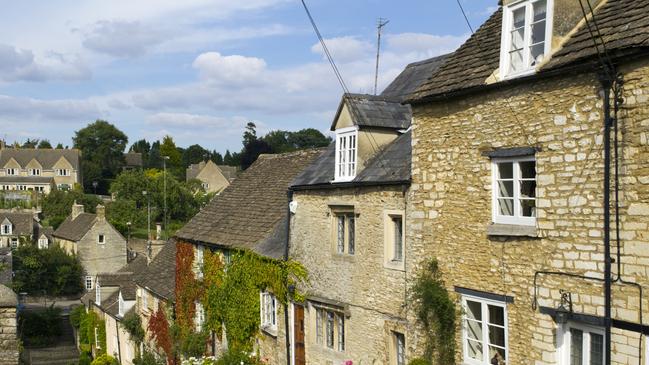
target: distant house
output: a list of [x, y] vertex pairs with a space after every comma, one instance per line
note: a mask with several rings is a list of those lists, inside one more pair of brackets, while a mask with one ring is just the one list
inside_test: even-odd
[[217, 165], [209, 159], [207, 162], [203, 161], [197, 164], [193, 164], [188, 167], [186, 171], [186, 177], [187, 181], [195, 179], [200, 180], [204, 189], [208, 192], [213, 192], [218, 193], [224, 189], [236, 178], [237, 168], [232, 166], [221, 165]]
[[125, 162], [125, 166], [124, 164], [123, 170], [127, 170], [142, 169], [143, 167], [143, 162], [142, 153], [134, 152], [129, 152], [124, 154]]
[[[8, 247], [15, 248], [19, 247], [21, 243], [32, 243], [44, 236], [48, 241], [43, 241], [43, 246], [48, 247], [50, 242], [47, 236], [48, 230], [42, 227], [31, 211], [0, 211], [0, 247]], [[40, 240], [39, 247], [41, 247]]]
[[10, 148], [0, 148], [0, 190], [9, 191], [36, 191], [48, 194], [54, 186], [60, 189], [70, 189], [76, 184], [82, 184], [82, 177], [80, 167], [81, 154], [79, 150], [73, 149], [32, 149]]
[[72, 213], [58, 228], [52, 235], [58, 245], [69, 253], [78, 255], [86, 273], [84, 283], [87, 290], [93, 289], [96, 275], [100, 273], [108, 273], [115, 272], [127, 264], [126, 239], [105, 219], [105, 206], [97, 205], [96, 214], [85, 213], [83, 205], [75, 203], [72, 208]]

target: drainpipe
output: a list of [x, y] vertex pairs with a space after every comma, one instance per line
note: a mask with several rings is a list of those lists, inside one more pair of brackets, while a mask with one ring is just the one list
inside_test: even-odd
[[120, 365], [122, 362], [121, 353], [121, 349], [119, 331], [119, 323], [115, 317], [115, 324], [117, 343], [118, 354], [118, 358]]
[[605, 365], [611, 365], [611, 267], [610, 244], [610, 191], [611, 143], [611, 129], [612, 123], [610, 103], [610, 94], [613, 80], [605, 73], [599, 77], [604, 93], [604, 103], [603, 107], [604, 117], [603, 141], [604, 145], [604, 196], [603, 200], [604, 216], [603, 240], [604, 248], [604, 272], [605, 312]]
[[[286, 241], [284, 255], [284, 261], [288, 261], [289, 257], [290, 230], [291, 213], [290, 204], [293, 198], [293, 190], [289, 189], [287, 192], [287, 200], [286, 209], [287, 213], [286, 228]], [[286, 357], [287, 365], [291, 365], [291, 347], [289, 325], [289, 301], [287, 297], [287, 302], [284, 309], [285, 331], [286, 353]], [[288, 285], [288, 277], [285, 284]]]

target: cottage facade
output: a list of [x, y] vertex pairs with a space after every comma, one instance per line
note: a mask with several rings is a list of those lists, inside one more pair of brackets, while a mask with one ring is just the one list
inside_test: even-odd
[[[614, 218], [619, 205], [619, 226], [611, 219], [612, 272], [612, 344], [610, 359], [613, 364], [646, 364], [646, 335], [647, 298], [639, 296], [639, 287], [646, 288], [649, 248], [646, 234], [649, 215], [646, 162], [649, 91], [649, 63], [644, 42], [634, 36], [647, 33], [647, 1], [606, 1], [596, 5], [594, 18], [585, 23], [577, 5], [557, 0], [553, 1], [504, 1], [504, 5], [409, 98], [413, 109], [412, 148], [412, 183], [408, 200], [406, 228], [411, 249], [420, 250], [437, 259], [458, 310], [456, 363], [470, 364], [603, 364], [605, 359], [604, 236], [604, 160], [606, 141], [603, 130], [606, 100], [602, 79], [617, 72], [624, 83], [614, 82], [620, 93], [615, 116], [615, 96], [611, 96], [612, 117], [618, 117], [611, 150], [611, 213]], [[604, 68], [592, 43], [603, 41], [591, 38], [588, 27], [594, 27], [596, 22], [608, 49]], [[619, 256], [616, 247], [616, 235], [619, 239]]]
[[71, 189], [77, 184], [82, 184], [80, 165], [81, 154], [79, 150], [73, 149], [32, 149], [10, 148], [0, 148], [0, 190], [9, 191], [36, 191], [46, 194], [50, 192], [52, 188], [65, 189]]
[[219, 193], [224, 189], [236, 178], [237, 168], [232, 166], [216, 165], [213, 161], [210, 160], [206, 161], [202, 161], [197, 164], [193, 164], [188, 167], [186, 171], [186, 177], [187, 181], [194, 179], [196, 179], [200, 181], [203, 188], [209, 193]]

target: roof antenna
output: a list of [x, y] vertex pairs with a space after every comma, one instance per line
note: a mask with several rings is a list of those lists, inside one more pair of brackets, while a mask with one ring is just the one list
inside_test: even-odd
[[377, 95], [378, 76], [379, 66], [380, 52], [381, 38], [382, 28], [388, 24], [390, 20], [382, 18], [379, 18], [377, 22], [377, 31], [378, 35], [377, 44], [376, 67], [375, 70], [374, 91], [374, 95]]

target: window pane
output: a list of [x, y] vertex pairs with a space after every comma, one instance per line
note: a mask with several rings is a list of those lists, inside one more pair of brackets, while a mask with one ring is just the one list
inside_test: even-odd
[[513, 11], [513, 25], [514, 29], [517, 28], [523, 27], [525, 23], [525, 7], [521, 7]]
[[505, 329], [500, 327], [492, 326], [488, 326], [489, 338], [489, 344], [498, 346], [503, 347], [505, 347]]
[[497, 164], [498, 168], [498, 179], [512, 179], [513, 177], [513, 164], [511, 163], [499, 163]]
[[504, 326], [504, 308], [502, 307], [492, 305], [488, 305], [489, 319], [489, 323], [497, 325]]
[[520, 169], [521, 177], [521, 178], [526, 179], [531, 179], [535, 178], [536, 174], [535, 169], [535, 161], [523, 161], [518, 164]]
[[579, 330], [575, 329], [570, 329], [571, 338], [570, 357], [570, 365], [583, 365], [583, 332]]
[[546, 11], [547, 7], [546, 0], [540, 0], [533, 4], [533, 21], [535, 22], [546, 19]]
[[595, 333], [590, 333], [590, 365], [603, 365], [604, 355], [603, 336]]
[[500, 364], [506, 361], [506, 352], [504, 349], [491, 346], [489, 348], [489, 354], [490, 364]]
[[540, 43], [531, 47], [530, 64], [530, 66], [535, 66], [540, 63], [543, 59], [544, 55], [544, 49], [545, 45], [544, 43]]
[[338, 351], [342, 351], [341, 352], [345, 350], [345, 332], [344, 327], [345, 329], [344, 322], [344, 317], [341, 315], [337, 315], [338, 321], [338, 326], [337, 330], [338, 336]]
[[481, 361], [483, 360], [483, 354], [482, 343], [468, 339], [467, 341], [468, 355], [472, 358]]
[[510, 52], [510, 72], [516, 72], [522, 70], [524, 62], [523, 61], [523, 50], [518, 50], [520, 51]]
[[536, 217], [535, 200], [529, 199], [522, 199], [524, 200], [520, 200], [522, 216], [527, 217]]
[[343, 215], [339, 215], [338, 217], [337, 215], [337, 247], [338, 253], [343, 253], [344, 251], [344, 245], [345, 245], [344, 241], [345, 227], [345, 218]]
[[500, 198], [502, 199], [498, 199], [499, 209], [499, 214], [505, 216], [512, 216], [514, 215], [513, 210], [513, 199], [504, 199]]
[[498, 181], [498, 187], [499, 197], [501, 197], [512, 198], [514, 194], [513, 181]]
[[355, 218], [352, 214], [351, 216], [350, 214], [348, 224], [349, 244], [348, 242], [349, 248], [348, 253], [350, 254], [354, 254], [355, 250]]
[[524, 180], [520, 182], [520, 194], [521, 198], [535, 198], [536, 181], [532, 180]]
[[394, 235], [394, 260], [401, 261], [403, 257], [402, 229], [402, 221], [401, 217], [393, 217]]
[[334, 316], [332, 312], [331, 312], [326, 311], [326, 331], [327, 347], [332, 348], [333, 348], [334, 344]]
[[532, 32], [531, 34], [532, 38], [531, 40], [531, 44], [537, 44], [545, 41], [546, 31], [546, 23], [544, 19], [543, 21], [537, 22], [539, 23], [532, 24]]
[[320, 309], [316, 309], [316, 343], [321, 344], [322, 344], [323, 340], [323, 335], [322, 331], [323, 331], [322, 323], [323, 311]]
[[520, 29], [513, 30], [511, 33], [511, 51], [517, 50], [521, 50], [524, 46], [524, 28], [518, 28]]
[[467, 318], [476, 320], [481, 321], [482, 319], [482, 307], [480, 302], [470, 301], [472, 300], [467, 300], [466, 302], [467, 306], [466, 311], [466, 316]]
[[406, 364], [405, 359], [405, 337], [403, 334], [395, 332], [396, 346], [396, 352], [397, 362], [396, 360], [397, 365], [404, 365]]
[[466, 322], [467, 338], [475, 340], [482, 341], [482, 323], [477, 321], [467, 319]]

